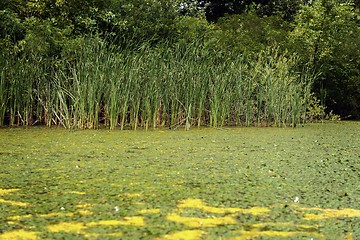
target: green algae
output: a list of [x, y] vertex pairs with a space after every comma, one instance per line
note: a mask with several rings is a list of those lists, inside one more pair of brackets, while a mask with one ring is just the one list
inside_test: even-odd
[[225, 239], [357, 239], [360, 235], [360, 154], [360, 122], [340, 122], [336, 123], [312, 124], [297, 128], [229, 128], [217, 129], [201, 128], [188, 131], [159, 129], [150, 131], [115, 131], [99, 130], [73, 131], [35, 127], [31, 128], [0, 129], [0, 239], [120, 239], [217, 239], [221, 237]]

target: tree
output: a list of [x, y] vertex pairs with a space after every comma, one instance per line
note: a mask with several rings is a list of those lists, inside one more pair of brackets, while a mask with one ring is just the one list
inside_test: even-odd
[[286, 41], [288, 26], [279, 16], [260, 17], [254, 12], [245, 12], [247, 13], [228, 15], [219, 19], [215, 25], [218, 30], [216, 36], [219, 40], [217, 44], [221, 49], [226, 49], [229, 51], [234, 51], [241, 53], [245, 51], [258, 52], [265, 49], [270, 46], [278, 46]]
[[268, 16], [281, 14], [284, 20], [292, 20], [294, 16], [303, 4], [308, 2], [304, 0], [245, 0], [201, 0], [199, 1], [185, 1], [190, 2], [189, 6], [192, 6], [196, 4], [199, 9], [204, 9], [207, 20], [211, 22], [217, 22], [219, 18], [223, 17], [227, 14], [239, 14], [243, 13], [252, 8], [256, 8], [256, 11], [259, 16]]
[[350, 2], [341, 2], [334, 0], [318, 0], [307, 6], [302, 7], [295, 19], [294, 29], [290, 35], [290, 39], [292, 51], [296, 52], [301, 58], [305, 64], [309, 64], [322, 73], [321, 76], [315, 84], [315, 90], [328, 107], [343, 116], [349, 115], [360, 117], [360, 108], [360, 38], [359, 15], [355, 10], [354, 4]]

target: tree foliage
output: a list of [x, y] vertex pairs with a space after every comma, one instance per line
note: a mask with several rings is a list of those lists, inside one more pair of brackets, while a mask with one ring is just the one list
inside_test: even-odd
[[294, 30], [290, 32], [289, 36], [292, 51], [296, 52], [306, 64], [310, 64], [322, 74], [315, 86], [320, 98], [324, 100], [329, 107], [342, 115], [359, 114], [360, 92], [360, 37], [359, 16], [356, 12], [353, 4], [348, 2], [342, 3], [332, 0], [319, 0], [308, 6], [304, 6], [296, 17], [294, 24]]
[[223, 49], [227, 49], [229, 51], [237, 51], [240, 53], [245, 51], [258, 52], [267, 48], [270, 46], [280, 46], [282, 42], [286, 40], [288, 24], [284, 23], [279, 16], [260, 17], [254, 12], [248, 12], [242, 14], [228, 15], [220, 19], [216, 24], [217, 34], [216, 38], [220, 40], [217, 46]]
[[198, 9], [202, 9], [205, 13], [207, 19], [212, 22], [217, 22], [219, 18], [223, 17], [227, 14], [241, 14], [247, 11], [252, 8], [256, 8], [256, 12], [261, 16], [269, 16], [278, 14], [282, 15], [283, 19], [288, 20], [292, 20], [294, 16], [300, 8], [302, 4], [308, 3], [307, 1], [301, 0], [242, 0], [205, 0], [203, 1], [186, 1], [188, 6], [192, 6], [196, 5]]

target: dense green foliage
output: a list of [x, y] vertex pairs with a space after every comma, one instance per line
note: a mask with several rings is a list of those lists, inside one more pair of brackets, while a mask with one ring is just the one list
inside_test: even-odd
[[[315, 95], [326, 107], [327, 112], [333, 111], [343, 117], [359, 118], [360, 114], [360, 46], [359, 7], [350, 2], [316, 0], [311, 4], [300, 1], [260, 1], [258, 5], [251, 5], [245, 1], [229, 1], [218, 17], [209, 19], [209, 13], [222, 10], [215, 2], [147, 0], [107, 0], [75, 1], [71, 0], [15, 1], [3, 0], [0, 5], [0, 125], [61, 124], [67, 127], [97, 127], [103, 122], [111, 127], [173, 125], [183, 124], [219, 126], [226, 124], [257, 124], [294, 125], [307, 119], [306, 108]], [[216, 99], [217, 94], [225, 99]], [[217, 106], [218, 100], [223, 106]]]

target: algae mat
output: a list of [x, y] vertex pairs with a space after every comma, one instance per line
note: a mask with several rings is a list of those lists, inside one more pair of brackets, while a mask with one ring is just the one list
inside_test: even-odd
[[25, 129], [0, 129], [0, 239], [360, 239], [360, 122], [339, 122], [323, 124], [312, 124], [297, 128], [240, 128], [176, 130], [126, 131], [89, 130], [83, 131], [71, 131], [60, 129], [33, 128]]

